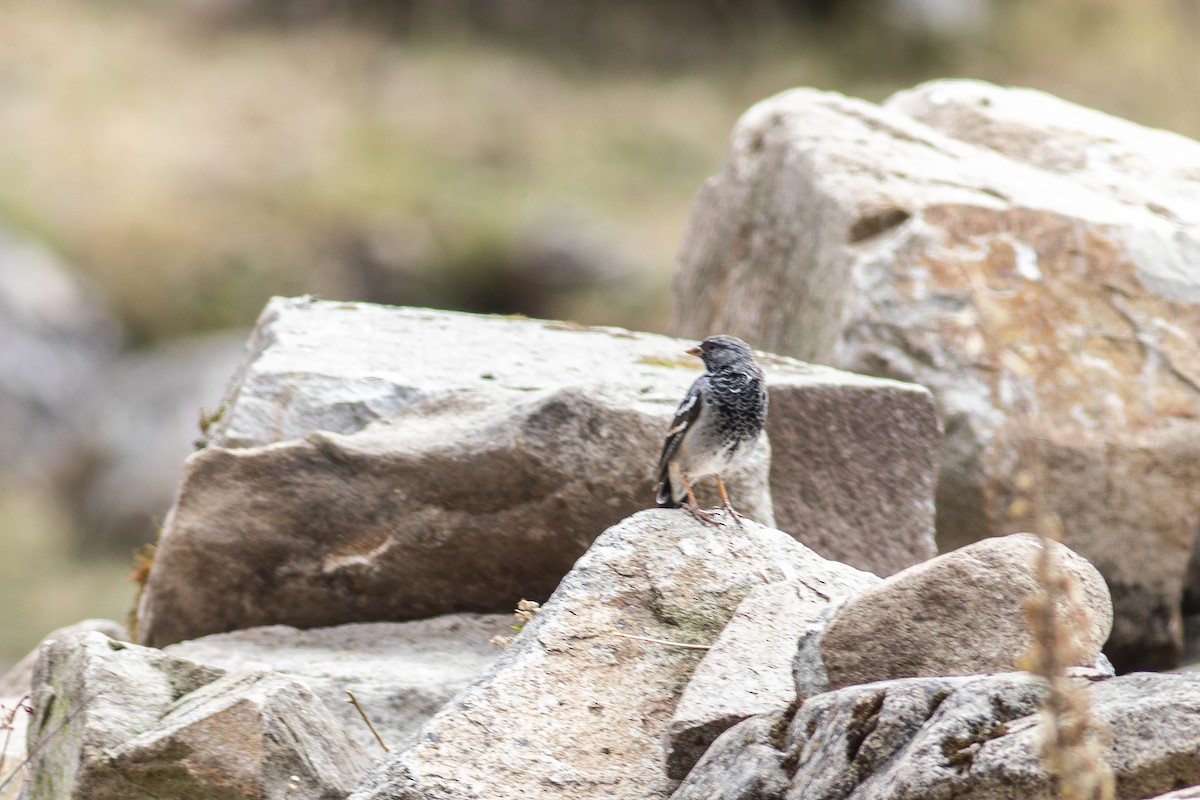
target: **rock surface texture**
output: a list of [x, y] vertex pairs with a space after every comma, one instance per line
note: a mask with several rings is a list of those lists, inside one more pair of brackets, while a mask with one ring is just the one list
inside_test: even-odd
[[[985, 674], [1013, 671], [1032, 643], [1024, 606], [1038, 589], [1037, 562], [1042, 549], [1039, 540], [1029, 533], [983, 540], [909, 568], [850, 597], [834, 611], [827, 624], [803, 643], [795, 665], [804, 698], [826, 690], [896, 678]], [[1081, 654], [1078, 663], [1066, 665], [1088, 667], [1095, 663], [1112, 627], [1112, 606], [1104, 579], [1088, 562], [1062, 545], [1054, 544], [1057, 567], [1078, 582], [1081, 601], [1077, 616], [1071, 620], [1071, 651]], [[811, 685], [811, 658], [820, 658], [819, 675], [825, 678], [825, 685]]]
[[[554, 798], [633, 800], [667, 796], [675, 783], [665, 773], [663, 735], [680, 692], [703, 652], [685, 645], [711, 644], [747, 593], [757, 586], [792, 575], [853, 580], [857, 570], [822, 558], [779, 531], [748, 522], [744, 529], [730, 523], [718, 528], [700, 523], [681, 510], [652, 510], [639, 513], [603, 533], [563, 581], [551, 599], [514, 640], [493, 669], [436, 715], [422, 731], [416, 746], [388, 757], [367, 775], [354, 800], [488, 800]], [[806, 602], [820, 602], [820, 596], [809, 589]]]
[[[358, 621], [413, 619], [458, 611], [504, 611], [523, 598], [543, 600], [601, 530], [653, 502], [652, 470], [675, 407], [702, 367], [682, 351], [693, 343], [612, 329], [587, 329], [567, 324], [356, 304], [276, 299], [266, 308], [203, 449], [189, 458], [139, 608], [138, 641], [159, 646], [212, 633], [270, 624], [316, 627]], [[771, 522], [773, 491], [781, 520], [794, 520], [793, 534], [852, 562], [878, 563], [889, 573], [932, 555], [932, 494], [939, 429], [930, 394], [916, 386], [858, 376], [775, 357], [763, 359], [771, 392], [770, 436], [784, 442], [769, 460], [766, 446], [729, 481], [735, 505], [749, 517]], [[896, 421], [883, 430], [871, 422]]]
[[[935, 392], [946, 428], [937, 498], [939, 542], [944, 550], [990, 535], [1031, 528], [1038, 511], [1056, 512], [1065, 522], [1067, 543], [1095, 563], [1110, 584], [1117, 616], [1108, 652], [1119, 669], [1172, 666], [1179, 659], [1182, 570], [1200, 519], [1200, 253], [1200, 144], [1172, 134], [1147, 129], [1031, 91], [945, 80], [900, 93], [881, 106], [816, 90], [793, 90], [753, 106], [737, 125], [725, 166], [705, 186], [696, 202], [675, 275], [675, 332], [688, 337], [718, 328], [774, 351], [847, 369], [919, 382]], [[1023, 468], [1037, 472], [1045, 506], [1018, 503]]]
[[800, 636], [833, 601], [852, 597], [880, 583], [872, 574], [832, 568], [757, 587], [745, 598], [697, 668], [679, 700], [667, 729], [667, 772], [673, 778], [683, 778], [718, 735], [748, 717], [787, 710], [798, 698], [792, 666]]
[[285, 626], [271, 626], [213, 635], [172, 645], [163, 650], [170, 655], [230, 671], [273, 671], [308, 686], [362, 749], [374, 756], [382, 753], [374, 736], [347, 700], [346, 690], [352, 691], [389, 748], [400, 749], [437, 710], [482, 673], [498, 658], [500, 651], [489, 643], [494, 635], [512, 635], [513, 615], [456, 614], [401, 623], [359, 623], [303, 631]]
[[[1044, 696], [1043, 684], [1023, 673], [986, 676], [901, 679], [845, 688], [810, 698], [789, 721], [768, 717], [753, 717], [722, 736], [673, 795], [674, 800], [896, 800], [919, 797], [923, 800], [1053, 800], [1058, 794], [1039, 757], [1040, 719], [1037, 709]], [[1111, 739], [1105, 754], [1116, 775], [1116, 800], [1136, 800], [1200, 781], [1200, 731], [1194, 723], [1200, 708], [1200, 675], [1134, 674], [1095, 683], [1087, 688], [1095, 715], [1108, 727]]]
[[37, 712], [29, 726], [32, 777], [25, 790], [29, 800], [100, 800], [136, 797], [282, 798], [345, 798], [368, 765], [370, 760], [306, 686], [272, 672], [230, 672], [166, 655], [156, 650], [115, 641], [97, 632], [79, 632], [49, 640], [40, 651], [32, 703]]

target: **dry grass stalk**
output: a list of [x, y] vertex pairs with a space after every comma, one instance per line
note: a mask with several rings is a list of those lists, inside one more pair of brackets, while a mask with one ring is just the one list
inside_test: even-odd
[[[1091, 713], [1089, 697], [1085, 689], [1067, 677], [1066, 670], [1079, 663], [1084, 654], [1075, 631], [1083, 630], [1087, 624], [1079, 581], [1060, 566], [1054, 545], [1063, 538], [1063, 523], [1055, 513], [1043, 513], [1038, 518], [1037, 530], [1042, 546], [1036, 567], [1040, 590], [1027, 601], [1026, 613], [1033, 641], [1019, 666], [1046, 679], [1049, 691], [1043, 708], [1041, 757], [1057, 784], [1057, 794], [1060, 800], [1113, 800], [1115, 779], [1103, 752], [1108, 739], [1107, 727]], [[1031, 473], [1025, 472], [1018, 476], [1018, 485], [1041, 486], [1043, 482], [1031, 480]], [[1039, 511], [1043, 506], [1035, 496], [1032, 502]]]

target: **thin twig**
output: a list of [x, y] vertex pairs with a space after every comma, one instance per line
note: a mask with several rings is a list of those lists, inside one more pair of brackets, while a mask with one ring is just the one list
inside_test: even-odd
[[711, 649], [710, 645], [693, 644], [642, 636], [627, 634], [613, 631], [611, 635], [634, 640], [651, 643], [688, 649], [707, 650]]
[[[24, 711], [31, 712], [32, 708], [26, 703], [30, 698], [29, 694], [25, 694], [18, 701], [13, 708], [8, 714], [7, 718], [0, 727], [4, 732], [4, 736], [2, 744], [0, 744], [0, 775], [2, 775], [4, 766], [7, 759], [7, 752], [15, 726], [15, 722], [19, 712]], [[15, 771], [19, 771], [19, 767]]]
[[345, 690], [348, 697], [347, 702], [354, 706], [376, 739], [379, 744], [385, 752], [391, 752], [385, 743], [366, 713], [350, 690]]

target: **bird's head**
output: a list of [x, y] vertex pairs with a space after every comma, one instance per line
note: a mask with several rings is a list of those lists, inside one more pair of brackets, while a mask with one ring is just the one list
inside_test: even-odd
[[727, 335], [716, 335], [707, 338], [698, 345], [687, 350], [688, 353], [702, 358], [708, 370], [721, 369], [753, 358], [749, 347], [743, 340]]

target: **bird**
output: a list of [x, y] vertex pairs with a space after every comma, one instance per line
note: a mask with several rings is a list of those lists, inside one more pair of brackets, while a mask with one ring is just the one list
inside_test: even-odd
[[679, 405], [665, 438], [659, 462], [656, 501], [661, 508], [684, 508], [701, 521], [716, 525], [721, 524], [714, 511], [699, 509], [691, 484], [708, 475], [715, 476], [723, 507], [741, 525], [740, 517], [731, 505], [720, 473], [743, 460], [753, 452], [767, 418], [768, 398], [764, 373], [755, 361], [748, 345], [736, 336], [712, 335], [685, 352], [703, 359], [706, 371], [696, 379]]

